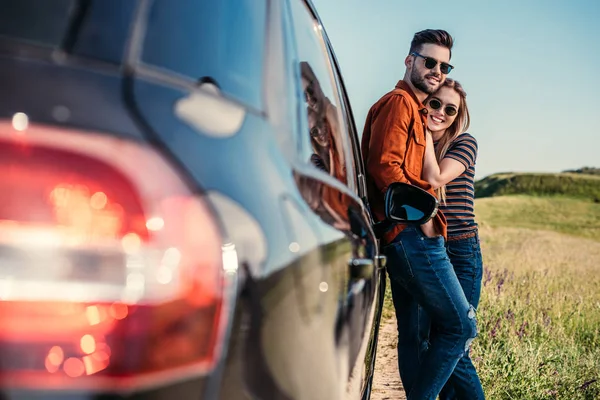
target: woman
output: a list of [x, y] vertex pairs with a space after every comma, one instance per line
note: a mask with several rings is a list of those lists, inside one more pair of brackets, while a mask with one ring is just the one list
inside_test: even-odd
[[[480, 297], [482, 274], [482, 259], [477, 226], [474, 214], [474, 186], [475, 164], [477, 156], [477, 142], [474, 137], [467, 133], [470, 121], [465, 92], [459, 82], [447, 78], [442, 87], [426, 100], [427, 113], [427, 145], [424, 163], [423, 176], [436, 190], [440, 203], [440, 209], [446, 217], [448, 225], [447, 252], [468, 301], [476, 310]], [[479, 378], [470, 358], [467, 350], [440, 395], [440, 400], [459, 399], [485, 399]], [[427, 326], [423, 331], [429, 331]]]

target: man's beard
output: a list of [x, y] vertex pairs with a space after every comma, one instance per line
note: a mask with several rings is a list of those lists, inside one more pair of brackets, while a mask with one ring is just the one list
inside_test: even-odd
[[429, 75], [427, 75], [424, 77], [419, 76], [417, 69], [413, 69], [410, 77], [411, 81], [415, 88], [429, 95], [433, 94], [439, 89], [440, 85], [434, 88], [428, 86], [425, 80]]

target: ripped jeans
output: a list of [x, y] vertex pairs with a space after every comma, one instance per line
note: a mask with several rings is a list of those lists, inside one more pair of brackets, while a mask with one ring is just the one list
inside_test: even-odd
[[[443, 237], [430, 238], [423, 235], [419, 227], [408, 226], [383, 250], [388, 259], [387, 265], [398, 326], [398, 360], [400, 375], [408, 400], [435, 400], [477, 334], [475, 309], [469, 304], [447, 254]], [[419, 329], [424, 326], [418, 321], [426, 317], [430, 322], [431, 330], [436, 332], [431, 336], [429, 342], [421, 340]]]
[[[478, 307], [480, 298], [483, 272], [483, 264], [478, 232], [475, 230], [475, 235], [471, 237], [456, 239], [449, 238], [446, 246], [448, 255], [467, 299], [474, 308]], [[484, 400], [485, 398], [479, 377], [468, 351], [459, 361], [453, 373], [440, 393], [440, 400]], [[425, 333], [428, 329], [426, 324], [420, 332]], [[422, 318], [421, 323], [428, 324], [427, 318]], [[422, 340], [428, 342], [429, 336], [422, 336]]]

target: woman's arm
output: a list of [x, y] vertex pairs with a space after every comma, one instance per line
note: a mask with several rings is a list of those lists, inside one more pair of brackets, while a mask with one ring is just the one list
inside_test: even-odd
[[462, 174], [466, 169], [465, 165], [458, 161], [451, 158], [444, 158], [439, 165], [436, 159], [434, 146], [432, 136], [430, 132], [426, 132], [426, 147], [423, 170], [423, 178], [436, 189], [452, 181]]

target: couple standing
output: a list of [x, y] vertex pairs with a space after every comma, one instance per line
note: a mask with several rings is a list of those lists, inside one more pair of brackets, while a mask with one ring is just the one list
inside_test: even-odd
[[459, 399], [484, 399], [481, 383], [469, 356], [469, 346], [477, 334], [475, 312], [480, 297], [482, 264], [477, 227], [474, 216], [474, 167], [477, 154], [477, 141], [466, 132], [470, 123], [465, 91], [459, 83], [446, 77], [453, 68], [450, 62], [453, 38], [444, 30], [425, 30], [415, 34], [405, 61], [406, 72], [395, 88], [376, 102], [368, 113], [362, 140], [362, 151], [366, 166], [369, 198], [375, 218], [384, 219], [383, 197], [387, 187], [394, 182], [405, 182], [422, 188], [437, 196], [441, 203], [440, 210], [434, 219], [421, 226], [396, 225], [383, 239], [384, 251], [388, 259], [387, 266], [398, 324], [398, 360], [401, 379], [409, 400], [433, 400], [439, 395], [442, 400]]

